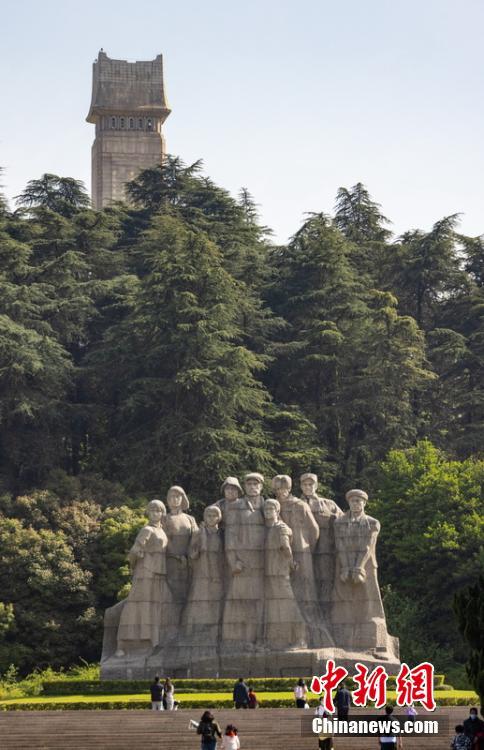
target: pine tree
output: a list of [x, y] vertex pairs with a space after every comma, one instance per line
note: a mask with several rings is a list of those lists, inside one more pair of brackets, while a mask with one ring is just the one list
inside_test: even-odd
[[19, 241], [16, 236], [29, 240], [32, 232], [19, 224], [25, 223], [6, 212], [0, 219], [0, 485], [18, 490], [41, 480], [62, 453], [62, 440], [66, 423], [65, 402], [72, 377], [70, 358], [57, 340], [52, 326], [49, 321], [49, 313], [54, 303], [54, 291], [49, 285], [35, 279], [35, 269], [32, 263], [32, 249], [28, 242]]
[[220, 252], [203, 233], [190, 231], [178, 218], [161, 216], [153, 218], [152, 228], [144, 234], [141, 248], [149, 273], [144, 277], [134, 298], [132, 311], [123, 322], [109, 330], [93, 362], [95, 382], [105, 391], [113, 409], [111, 417], [117, 440], [111, 447], [118, 455], [108, 458], [133, 485], [152, 491], [182, 480], [187, 489], [206, 499], [216, 499], [220, 477], [227, 473], [250, 468], [264, 469], [271, 463], [261, 422], [268, 397], [255, 375], [262, 367], [261, 359], [236, 342], [240, 337], [237, 321], [242, 289], [224, 268]]
[[459, 216], [455, 214], [444, 218], [436, 223], [430, 232], [424, 232], [417, 230], [404, 234], [400, 239], [398, 246], [393, 249], [388, 267], [387, 287], [398, 297], [400, 311], [415, 318], [419, 327], [426, 331], [432, 330], [437, 325], [440, 302], [465, 287], [466, 279], [460, 266], [459, 253], [459, 242], [456, 230]]
[[275, 311], [289, 323], [284, 337], [276, 349], [277, 359], [270, 372], [270, 386], [277, 403], [299, 406], [306, 417], [316, 423], [319, 445], [327, 450], [327, 460], [338, 467], [334, 488], [340, 493], [346, 484], [358, 480], [378, 458], [382, 458], [387, 450], [401, 441], [406, 445], [415, 436], [416, 422], [412, 407], [412, 395], [430, 376], [425, 367], [424, 340], [413, 320], [399, 316], [396, 310], [397, 300], [390, 295], [367, 289], [350, 261], [352, 247], [324, 215], [314, 215], [306, 222], [285, 251], [276, 251], [274, 259], [276, 281], [269, 297]]
[[459, 629], [470, 647], [467, 670], [470, 681], [479, 696], [481, 705], [481, 714], [484, 714], [484, 576], [480, 576], [477, 582], [456, 594], [454, 602], [454, 611], [457, 618]]
[[358, 183], [351, 188], [340, 188], [337, 193], [335, 209], [334, 224], [352, 245], [352, 251], [349, 257], [351, 262], [359, 273], [370, 283], [378, 285], [382, 279], [382, 262], [386, 254], [387, 245], [391, 232], [385, 227], [391, 222], [380, 212], [380, 205], [373, 201], [366, 187], [362, 183]]
[[36, 207], [43, 207], [69, 218], [79, 210], [87, 207], [90, 202], [82, 181], [71, 178], [66, 178], [46, 173], [39, 179], [30, 181], [23, 192], [15, 198], [18, 204], [29, 209]]

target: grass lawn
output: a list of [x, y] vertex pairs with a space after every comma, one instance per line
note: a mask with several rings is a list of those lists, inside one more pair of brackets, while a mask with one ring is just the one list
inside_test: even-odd
[[[75, 703], [89, 703], [93, 704], [109, 702], [113, 704], [120, 703], [135, 703], [146, 704], [150, 702], [149, 693], [117, 695], [92, 695], [40, 696], [17, 698], [0, 701], [0, 707], [18, 704], [51, 704], [60, 703], [64, 704]], [[185, 693], [181, 692], [175, 694], [175, 698], [180, 701], [182, 706], [184, 701], [203, 705], [215, 701], [232, 701], [232, 692], [217, 692]], [[447, 690], [442, 691], [438, 690], [434, 694], [438, 704], [439, 698], [460, 700], [468, 700], [469, 704], [477, 702], [477, 695], [471, 691]], [[265, 701], [283, 699], [293, 699], [293, 692], [262, 692], [258, 694], [262, 708]], [[395, 692], [389, 690], [387, 694], [389, 699], [395, 698]], [[317, 696], [312, 696], [311, 700], [317, 701]]]

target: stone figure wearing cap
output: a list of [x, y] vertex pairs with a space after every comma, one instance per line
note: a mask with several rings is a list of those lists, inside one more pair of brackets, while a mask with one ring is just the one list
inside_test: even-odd
[[121, 611], [117, 636], [117, 647], [116, 656], [121, 657], [145, 651], [150, 651], [161, 643], [163, 639], [171, 634], [175, 626], [172, 595], [167, 582], [166, 555], [168, 540], [162, 525], [162, 521], [166, 515], [166, 508], [160, 500], [152, 500], [146, 508], [149, 521], [138, 533], [135, 541], [128, 554], [128, 558], [133, 575], [131, 589]]
[[188, 554], [192, 564], [193, 571], [187, 604], [182, 617], [182, 638], [191, 645], [216, 646], [219, 640], [219, 627], [222, 611], [222, 605], [224, 593], [223, 573], [224, 567], [224, 557], [222, 535], [219, 525], [222, 517], [221, 508], [214, 504], [206, 507], [204, 511], [204, 519], [199, 528], [191, 537]]
[[222, 514], [222, 524], [225, 524], [225, 515], [228, 509], [231, 505], [234, 502], [244, 494], [239, 482], [238, 478], [229, 476], [224, 481], [221, 486], [221, 492], [222, 498], [215, 503], [220, 509]]
[[225, 551], [228, 568], [228, 580], [222, 626], [222, 638], [229, 648], [234, 641], [239, 645], [244, 643], [249, 650], [262, 641], [263, 608], [264, 604], [264, 548], [265, 532], [264, 517], [262, 511], [264, 500], [262, 494], [264, 479], [260, 473], [253, 472], [246, 475], [244, 479], [244, 496], [231, 503], [229, 512], [225, 514]]
[[164, 522], [164, 527], [168, 538], [167, 557], [167, 566], [168, 582], [172, 592], [179, 617], [188, 594], [189, 578], [188, 551], [192, 536], [197, 530], [197, 524], [194, 517], [185, 513], [189, 508], [189, 500], [183, 488], [179, 486], [171, 486], [167, 494], [167, 502], [169, 513]]
[[264, 620], [264, 639], [266, 646], [274, 648], [307, 648], [309, 639], [307, 626], [296, 599], [291, 582], [291, 575], [294, 569], [294, 561], [291, 544], [292, 540], [292, 531], [280, 518], [280, 505], [277, 499], [267, 499], [263, 510], [266, 528], [265, 545], [265, 597]]
[[307, 502], [319, 527], [319, 538], [313, 553], [314, 571], [318, 596], [323, 612], [329, 617], [332, 599], [332, 592], [334, 584], [335, 564], [336, 551], [334, 537], [334, 520], [344, 513], [335, 502], [329, 499], [317, 495], [318, 483], [318, 476], [313, 473], [303, 473], [300, 478], [300, 485], [302, 493], [302, 499]]
[[281, 508], [281, 519], [288, 525], [292, 532], [292, 549], [296, 566], [292, 576], [292, 583], [294, 591], [302, 612], [310, 628], [311, 634], [311, 645], [319, 644], [319, 647], [332, 645], [332, 639], [320, 608], [315, 582], [312, 554], [316, 546], [319, 536], [319, 528], [307, 503], [291, 495], [292, 481], [288, 475], [276, 475], [272, 481], [272, 487]]
[[332, 617], [335, 639], [339, 645], [349, 650], [360, 651], [372, 650], [385, 658], [385, 653], [392, 649], [388, 635], [377, 576], [376, 543], [381, 524], [375, 519], [365, 513], [365, 506], [369, 496], [363, 490], [353, 489], [345, 494], [350, 509], [334, 521], [334, 528], [337, 557]]

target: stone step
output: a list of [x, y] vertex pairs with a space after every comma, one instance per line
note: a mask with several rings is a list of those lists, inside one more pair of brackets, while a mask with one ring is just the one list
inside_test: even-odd
[[[199, 720], [202, 710], [185, 709], [174, 712], [155, 713], [148, 710], [110, 710], [26, 712], [22, 711], [0, 712], [0, 750], [153, 750], [195, 750], [200, 748], [200, 737], [187, 728], [190, 719]], [[301, 717], [311, 713], [295, 709], [262, 709], [251, 711], [225, 709], [212, 711], [223, 730], [227, 723], [235, 723], [239, 730], [242, 750], [316, 750], [318, 742], [314, 736], [301, 737]], [[420, 711], [418, 718], [448, 716], [449, 724], [448, 736], [407, 737], [403, 741], [404, 750], [447, 750], [455, 724], [462, 722], [468, 714], [466, 707], [447, 707], [436, 710], [435, 715]], [[336, 737], [334, 741], [335, 750], [379, 750], [376, 738], [346, 738]], [[357, 709], [352, 714], [355, 718], [365, 712]]]

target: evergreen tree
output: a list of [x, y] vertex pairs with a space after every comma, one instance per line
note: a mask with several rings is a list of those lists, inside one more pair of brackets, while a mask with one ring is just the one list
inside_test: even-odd
[[18, 490], [43, 478], [62, 452], [62, 440], [66, 423], [65, 403], [72, 378], [72, 368], [68, 355], [57, 340], [48, 317], [54, 303], [54, 289], [43, 282], [35, 280], [35, 269], [32, 264], [32, 251], [30, 245], [15, 239], [15, 235], [23, 235], [26, 240], [31, 233], [18, 229], [19, 219], [6, 214], [0, 218], [0, 459], [0, 485]]
[[43, 207], [69, 218], [80, 209], [86, 208], [90, 202], [82, 181], [71, 178], [66, 178], [51, 174], [45, 174], [39, 179], [30, 181], [24, 191], [16, 198], [18, 205], [26, 207], [30, 209], [36, 207]]
[[111, 418], [117, 439], [113, 446], [116, 455], [110, 457], [111, 466], [118, 464], [128, 483], [152, 491], [182, 481], [187, 489], [205, 500], [216, 498], [220, 477], [238, 469], [268, 467], [270, 460], [261, 421], [269, 398], [254, 375], [263, 365], [258, 357], [236, 342], [241, 337], [236, 325], [242, 290], [224, 268], [220, 253], [204, 234], [187, 229], [179, 219], [160, 215], [153, 220], [152, 228], [143, 235], [142, 250], [149, 270], [133, 300], [133, 309], [123, 322], [109, 330], [93, 362], [94, 381], [105, 391], [113, 410]]
[[386, 244], [390, 237], [391, 233], [386, 227], [389, 223], [388, 219], [380, 212], [380, 205], [372, 200], [368, 191], [362, 183], [358, 183], [349, 189], [343, 187], [338, 190], [335, 209], [334, 224], [353, 245], [350, 260], [358, 272], [370, 283], [379, 284], [382, 279], [382, 262], [385, 256]]
[[[248, 286], [254, 286], [265, 277], [266, 238], [270, 233], [268, 229], [259, 225], [255, 203], [247, 190], [242, 190], [238, 201], [231, 197], [229, 193], [201, 174], [202, 164], [200, 160], [187, 167], [179, 158], [167, 156], [162, 165], [144, 171], [128, 185], [128, 195], [141, 210], [134, 223], [133, 231], [144, 231], [149, 225], [150, 217], [157, 213], [166, 213], [179, 216], [194, 231], [203, 231], [221, 250], [227, 270], [240, 281], [246, 282]], [[136, 256], [139, 260], [137, 270], [143, 274], [143, 259], [137, 251]]]
[[481, 705], [481, 714], [484, 714], [484, 575], [481, 575], [476, 583], [456, 594], [454, 604], [454, 610], [457, 617], [459, 628], [470, 648], [467, 670], [471, 683], [479, 696]]
[[396, 311], [396, 300], [390, 295], [367, 290], [349, 259], [352, 249], [343, 236], [324, 215], [315, 215], [308, 220], [294, 237], [286, 251], [276, 251], [274, 258], [276, 280], [269, 297], [272, 306], [289, 324], [284, 338], [276, 348], [277, 360], [271, 369], [269, 382], [276, 401], [288, 405], [298, 405], [316, 426], [319, 446], [327, 450], [327, 460], [338, 467], [334, 489], [341, 493], [346, 484], [357, 480], [367, 468], [401, 440], [406, 445], [415, 434], [416, 427], [411, 396], [429, 377], [425, 364], [423, 337], [412, 319], [400, 317]]
[[438, 320], [440, 303], [466, 286], [466, 278], [460, 266], [459, 253], [459, 239], [455, 231], [459, 216], [455, 214], [444, 218], [436, 223], [430, 232], [424, 232], [417, 230], [403, 234], [399, 243], [392, 251], [388, 267], [388, 286], [398, 298], [401, 312], [415, 318], [419, 327], [426, 331], [434, 329]]
[[484, 436], [484, 253], [482, 238], [470, 238], [460, 237], [464, 254], [464, 267], [468, 275], [467, 282], [458, 292], [442, 300], [439, 323], [445, 329], [432, 332], [430, 339], [433, 361], [442, 352], [442, 341], [434, 342], [438, 336], [445, 341], [447, 358], [438, 360], [436, 368], [439, 374], [438, 393], [440, 409], [436, 409], [434, 413], [439, 415], [444, 432], [442, 442], [463, 457], [480, 452]]

